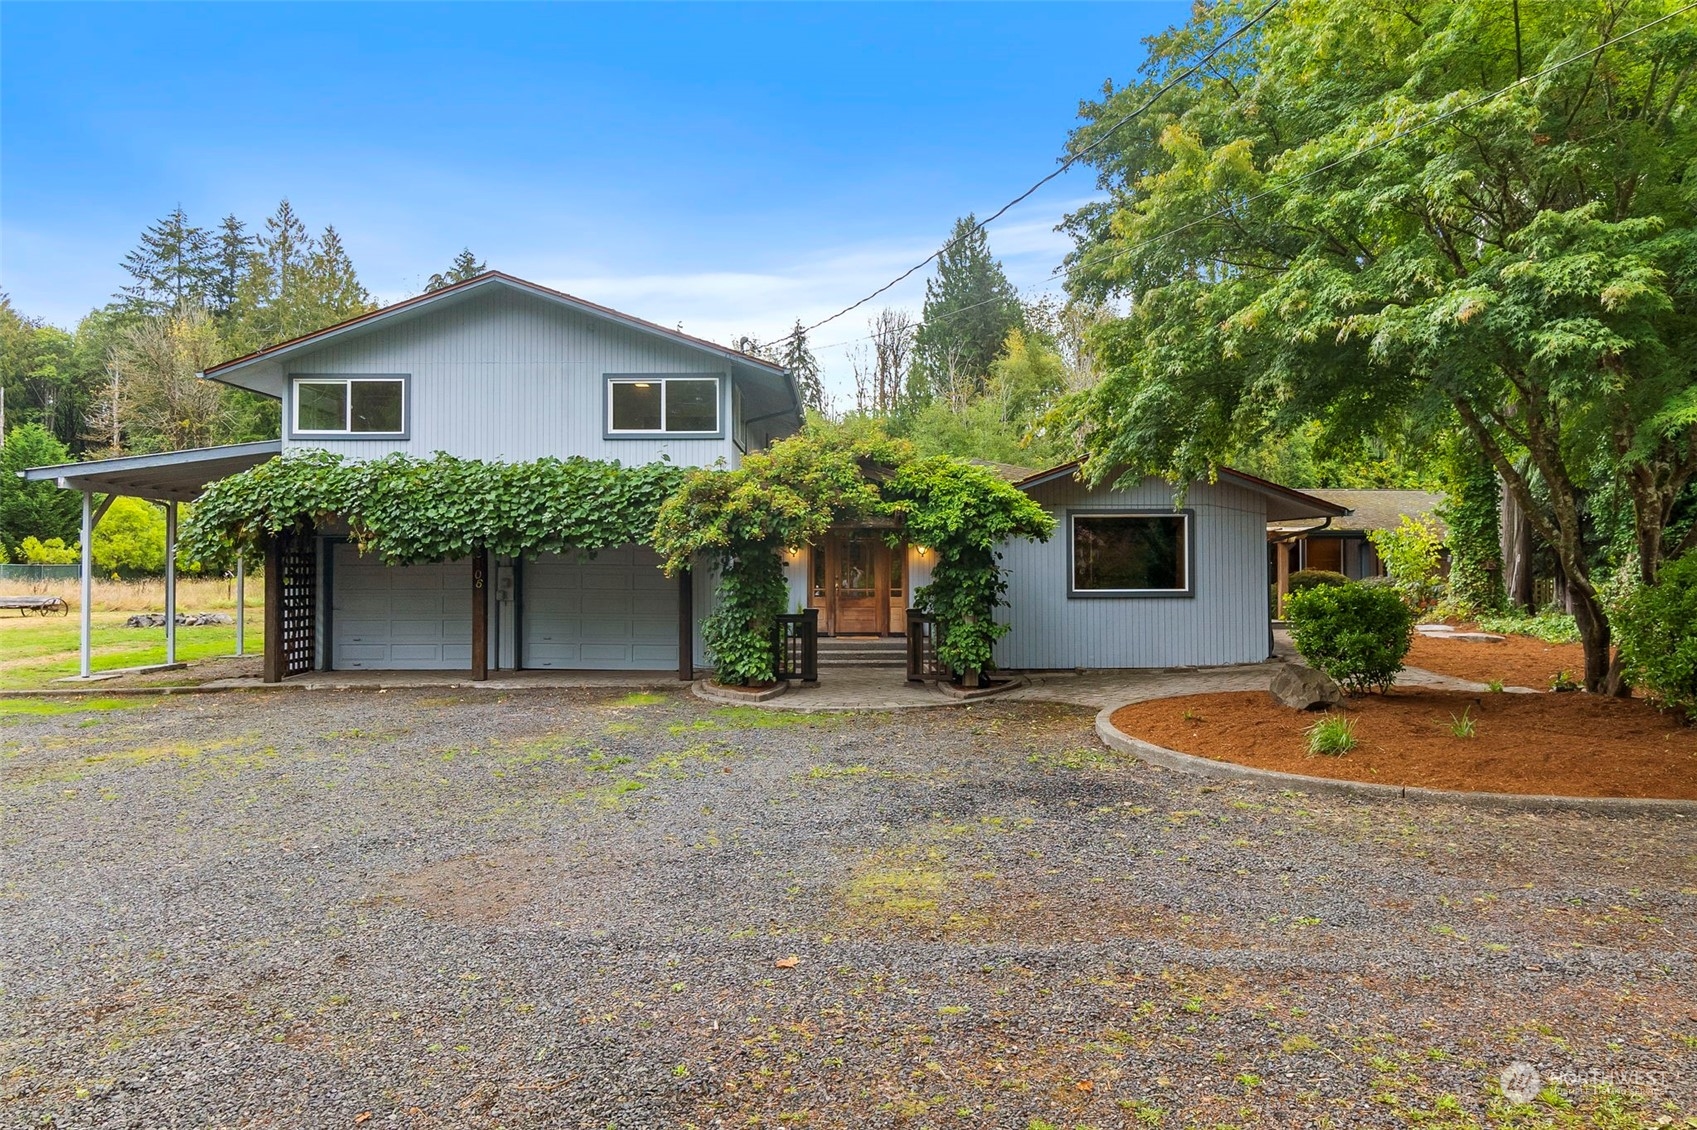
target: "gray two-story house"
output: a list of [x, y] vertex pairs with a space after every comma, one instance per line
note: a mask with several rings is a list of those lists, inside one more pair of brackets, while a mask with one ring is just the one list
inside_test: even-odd
[[[280, 442], [118, 459], [28, 472], [85, 491], [85, 515], [96, 492], [132, 493], [166, 502], [191, 500], [212, 479], [293, 449], [320, 448], [359, 459], [399, 452], [504, 462], [578, 455], [635, 465], [664, 458], [682, 466], [738, 465], [745, 454], [801, 428], [802, 406], [790, 374], [770, 362], [493, 271], [210, 369], [203, 376], [278, 399], [283, 413]], [[267, 638], [269, 678], [310, 669], [584, 669], [691, 673], [708, 663], [698, 625], [713, 606], [715, 578], [701, 568], [676, 581], [664, 577], [655, 552], [637, 544], [586, 555], [390, 566], [359, 554], [342, 529], [321, 529], [267, 578], [270, 625], [286, 624], [287, 641]], [[1266, 523], [1342, 514], [1346, 510], [1318, 498], [1231, 471], [1190, 485], [1178, 509], [1170, 485], [1156, 478], [1091, 488], [1070, 464], [1017, 481], [1057, 519], [1052, 540], [1005, 547], [1009, 604], [998, 613], [1011, 627], [995, 653], [1003, 668], [1046, 669], [1232, 664], [1262, 660], [1270, 651]], [[900, 635], [914, 590], [929, 581], [930, 550], [888, 529], [843, 528], [786, 555], [792, 606], [816, 609], [825, 635]]]

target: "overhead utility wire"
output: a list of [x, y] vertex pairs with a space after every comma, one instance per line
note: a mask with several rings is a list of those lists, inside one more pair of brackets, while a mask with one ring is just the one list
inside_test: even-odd
[[[865, 296], [821, 320], [802, 328], [799, 333], [805, 335], [849, 313], [897, 285], [933, 262], [959, 242], [978, 232], [1032, 195], [1044, 185], [1052, 181], [1109, 139], [1119, 130], [1149, 110], [1165, 93], [1191, 78], [1224, 49], [1256, 25], [1285, 0], [1272, 0], [1261, 11], [1219, 42], [1195, 64], [1163, 85], [1138, 108], [1116, 122], [1091, 143], [1069, 157], [1057, 167], [983, 220], [977, 222], [969, 232], [950, 240], [929, 256]], [[798, 335], [793, 332], [777, 341], [789, 340]]]
[[[1505, 86], [1425, 121], [1405, 128], [1384, 138], [1295, 177], [1291, 183], [1299, 182], [1332, 170], [1346, 163], [1502, 96], [1525, 84], [1547, 76], [1565, 67], [1605, 50], [1657, 25], [1697, 9], [1697, 0], [1694, 2], [1551, 65]], [[1276, 189], [1267, 189], [1246, 198], [1238, 204], [1229, 204], [1185, 224], [1129, 245], [1122, 250], [1135, 251], [1154, 244], [1269, 196]], [[956, 309], [943, 317], [952, 317], [1002, 299], [994, 298]], [[815, 347], [825, 349], [872, 339], [874, 335], [863, 336]], [[1050, 273], [1049, 278], [1058, 277], [1065, 268], [1064, 264]], [[832, 318], [852, 310], [853, 305]], [[814, 326], [822, 325], [833, 319], [828, 318]]]

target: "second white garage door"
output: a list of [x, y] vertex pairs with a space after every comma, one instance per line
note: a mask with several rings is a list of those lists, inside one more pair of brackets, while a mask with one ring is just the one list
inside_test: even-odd
[[603, 551], [594, 557], [550, 554], [521, 566], [521, 663], [525, 668], [644, 670], [670, 670], [677, 666], [678, 586], [661, 572], [659, 556], [647, 548], [633, 546]]
[[469, 561], [407, 566], [386, 566], [376, 557], [361, 557], [350, 543], [335, 544], [330, 582], [332, 603], [332, 665], [339, 670], [468, 670], [471, 656], [471, 575]]

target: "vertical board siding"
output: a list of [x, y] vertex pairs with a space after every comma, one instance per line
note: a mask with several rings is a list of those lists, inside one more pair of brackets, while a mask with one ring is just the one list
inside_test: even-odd
[[721, 458], [735, 466], [739, 456], [731, 439], [606, 439], [604, 373], [719, 373], [729, 387], [728, 365], [697, 350], [563, 308], [528, 295], [502, 288], [306, 352], [288, 360], [289, 373], [409, 373], [408, 439], [285, 438], [284, 448], [324, 448], [355, 458], [372, 458], [399, 451], [425, 457], [438, 450], [466, 458], [513, 461], [576, 454], [640, 465], [665, 457], [682, 466], [708, 465]]
[[1130, 668], [1221, 665], [1260, 662], [1268, 657], [1268, 622], [1265, 501], [1257, 493], [1230, 485], [1192, 484], [1184, 505], [1193, 511], [1194, 596], [1186, 598], [1069, 599], [1067, 508], [1117, 508], [1172, 511], [1173, 487], [1155, 478], [1127, 488], [1094, 491], [1070, 479], [1034, 488], [1030, 493], [1056, 517], [1056, 532], [1048, 543], [1014, 542], [1002, 547], [1009, 602], [997, 616], [1011, 628], [994, 649], [998, 666], [1011, 669]]

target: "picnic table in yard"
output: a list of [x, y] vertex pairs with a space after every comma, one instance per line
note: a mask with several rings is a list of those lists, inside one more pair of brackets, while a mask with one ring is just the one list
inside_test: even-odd
[[70, 606], [62, 597], [49, 595], [29, 595], [25, 596], [0, 596], [0, 610], [18, 610], [21, 616], [33, 614], [44, 616], [53, 614], [68, 615]]

